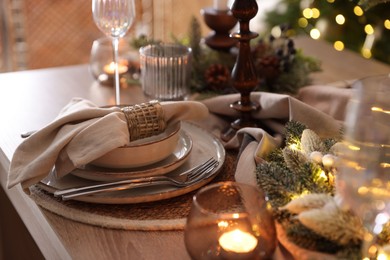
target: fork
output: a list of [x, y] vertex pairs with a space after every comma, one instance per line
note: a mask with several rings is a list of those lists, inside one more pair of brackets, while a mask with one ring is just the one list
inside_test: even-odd
[[157, 185], [164, 185], [162, 184], [171, 185], [177, 187], [183, 187], [191, 185], [208, 176], [208, 174], [218, 166], [219, 162], [213, 158], [211, 158], [197, 166], [177, 175], [170, 176], [166, 175], [160, 176], [155, 176], [143, 178], [136, 178], [113, 182], [99, 184], [74, 188], [67, 189], [54, 192], [55, 197], [61, 196], [63, 200], [71, 199], [75, 197], [103, 192], [125, 190], [141, 187], [145, 187]]

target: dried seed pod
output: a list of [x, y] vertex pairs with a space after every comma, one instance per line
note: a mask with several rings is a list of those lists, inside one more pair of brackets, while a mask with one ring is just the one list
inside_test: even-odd
[[302, 224], [316, 233], [328, 239], [336, 242], [341, 245], [358, 244], [363, 240], [364, 232], [363, 226], [361, 220], [350, 212], [341, 210], [337, 205], [335, 201], [331, 200], [323, 207], [302, 212], [298, 215], [298, 219]]
[[305, 129], [302, 134], [301, 141], [302, 150], [308, 155], [313, 152], [316, 151], [322, 152], [322, 153], [326, 152], [326, 149], [324, 144], [320, 137], [313, 131], [309, 129]]
[[329, 201], [334, 200], [331, 196], [327, 194], [322, 194], [315, 193], [311, 194], [308, 194], [301, 197], [293, 200], [283, 207], [281, 208], [287, 210], [292, 213], [297, 214], [308, 210], [320, 208], [324, 207]]

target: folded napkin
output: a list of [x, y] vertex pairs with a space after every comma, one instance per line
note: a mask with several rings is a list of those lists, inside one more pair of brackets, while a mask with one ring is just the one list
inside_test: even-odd
[[[64, 108], [53, 122], [35, 133], [19, 145], [14, 154], [12, 159], [8, 176], [8, 189], [19, 183], [20, 183], [25, 190], [30, 186], [40, 181], [49, 174], [54, 165], [56, 166], [57, 177], [61, 177], [67, 174], [77, 167], [87, 164], [114, 149], [128, 144], [131, 139], [128, 119], [124, 112], [118, 107], [103, 108], [95, 106], [94, 104], [87, 100], [75, 98]], [[190, 101], [181, 101], [177, 102], [161, 102], [163, 120], [167, 125], [174, 124], [182, 120], [198, 120], [207, 117], [208, 113], [207, 107], [200, 102]]]
[[[305, 103], [292, 96], [279, 94], [260, 92], [253, 92], [251, 95], [251, 100], [260, 103], [260, 109], [252, 114], [259, 126], [240, 129], [232, 139], [224, 144], [227, 149], [239, 149], [244, 142], [246, 147], [240, 153], [235, 174], [236, 181], [255, 185], [256, 181], [255, 171], [256, 165], [264, 161], [264, 157], [271, 151], [282, 144], [285, 125], [288, 121], [294, 120], [302, 123], [323, 137], [332, 137], [340, 133], [344, 111], [349, 95], [345, 90], [330, 86], [312, 86], [304, 88], [298, 97], [304, 97]], [[232, 94], [212, 98], [202, 101], [209, 109], [210, 113], [209, 120], [205, 120], [202, 126], [218, 136], [229, 126], [233, 118], [239, 118], [239, 113], [228, 106], [239, 99], [239, 94]], [[337, 119], [333, 118], [336, 114]], [[335, 110], [334, 107], [339, 108]]]
[[352, 89], [349, 87], [350, 83], [348, 84], [344, 83], [344, 87], [323, 86], [319, 85], [308, 86], [300, 89], [296, 97], [299, 100], [325, 113], [338, 120], [343, 121], [345, 116], [346, 107], [350, 98], [352, 94]]

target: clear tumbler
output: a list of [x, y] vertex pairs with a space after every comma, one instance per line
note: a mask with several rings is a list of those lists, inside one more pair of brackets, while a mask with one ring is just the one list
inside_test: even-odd
[[184, 100], [189, 93], [189, 86], [191, 74], [191, 56], [192, 52], [190, 48], [184, 46], [179, 44], [172, 44], [164, 43], [162, 44], [158, 44], [148, 45], [140, 49], [140, 57], [141, 77], [142, 87], [145, 94], [148, 97], [162, 101], [167, 100]]

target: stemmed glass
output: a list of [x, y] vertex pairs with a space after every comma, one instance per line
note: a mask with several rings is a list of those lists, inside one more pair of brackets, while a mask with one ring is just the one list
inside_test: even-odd
[[92, 9], [94, 21], [99, 29], [107, 36], [111, 37], [112, 41], [113, 53], [113, 57], [115, 72], [115, 79], [116, 105], [120, 105], [120, 87], [119, 83], [118, 60], [118, 53], [119, 39], [125, 35], [132, 25], [135, 17], [135, 9], [134, 0], [92, 0]]
[[379, 75], [365, 78], [357, 81], [353, 84], [354, 94], [348, 106], [346, 117], [345, 126], [344, 144], [338, 156], [340, 160], [339, 171], [337, 178], [337, 192], [341, 197], [343, 201], [355, 214], [361, 218], [367, 231], [364, 240], [362, 252], [364, 259], [376, 259], [379, 247], [376, 244], [377, 235], [382, 231], [384, 224], [390, 220], [390, 75]]

